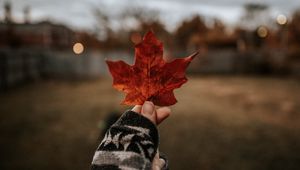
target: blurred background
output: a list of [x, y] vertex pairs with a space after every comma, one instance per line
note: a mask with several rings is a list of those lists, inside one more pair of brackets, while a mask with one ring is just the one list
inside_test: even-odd
[[0, 0], [0, 151], [0, 170], [68, 169], [77, 170], [89, 169], [93, 154], [108, 124], [124, 111], [130, 108], [119, 104], [125, 96], [111, 87], [112, 81], [105, 64], [105, 59], [117, 60], [121, 59], [132, 65], [134, 54], [134, 45], [140, 42], [145, 32], [152, 29], [164, 44], [164, 56], [167, 61], [199, 51], [200, 55], [192, 62], [187, 72], [189, 80], [182, 88], [174, 91], [179, 102], [172, 107], [173, 112], [170, 118], [159, 127], [161, 134], [160, 150], [168, 156], [171, 169], [233, 170], [300, 170], [300, 7], [299, 0], [172, 0], [126, 0], [122, 1], [112, 0]]

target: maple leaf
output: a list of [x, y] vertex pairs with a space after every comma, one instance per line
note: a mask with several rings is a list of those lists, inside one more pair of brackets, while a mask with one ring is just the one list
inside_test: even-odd
[[127, 93], [125, 99], [121, 104], [130, 105], [142, 105], [146, 101], [151, 101], [158, 106], [169, 106], [175, 104], [177, 101], [173, 93], [174, 89], [179, 87], [186, 82], [185, 71], [187, 67], [194, 57], [198, 54], [197, 52], [188, 57], [184, 58], [176, 59], [170, 62], [165, 62], [163, 59], [163, 43], [157, 39], [152, 31], [150, 31], [144, 36], [143, 41], [136, 45], [135, 46], [135, 60], [134, 65], [131, 66], [122, 61], [106, 61], [113, 79], [113, 87], [120, 91]]

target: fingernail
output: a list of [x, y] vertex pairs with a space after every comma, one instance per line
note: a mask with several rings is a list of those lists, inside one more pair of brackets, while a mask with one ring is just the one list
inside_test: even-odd
[[155, 170], [161, 170], [159, 169], [163, 168], [158, 165], [156, 165], [154, 169]]
[[148, 114], [152, 115], [154, 111], [154, 104], [152, 102], [146, 101], [145, 101], [142, 107], [142, 113], [144, 114]]
[[165, 160], [160, 158], [159, 161], [160, 166], [161, 168], [164, 167], [165, 163]]

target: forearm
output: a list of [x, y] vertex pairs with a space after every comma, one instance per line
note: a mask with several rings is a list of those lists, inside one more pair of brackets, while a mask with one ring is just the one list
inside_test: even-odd
[[96, 151], [92, 163], [92, 170], [103, 169], [107, 168], [112, 169], [151, 169], [151, 163], [156, 153], [158, 146], [158, 132], [155, 125], [150, 121], [146, 118], [139, 114], [131, 111], [126, 111], [116, 123], [111, 126], [111, 128], [107, 131], [105, 136]]

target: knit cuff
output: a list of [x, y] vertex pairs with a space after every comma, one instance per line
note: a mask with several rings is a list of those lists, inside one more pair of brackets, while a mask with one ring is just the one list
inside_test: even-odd
[[126, 130], [130, 130], [133, 133], [142, 133], [146, 135], [147, 137], [146, 138], [152, 141], [153, 143], [154, 150], [153, 154], [150, 154], [150, 160], [152, 161], [156, 153], [159, 143], [159, 134], [156, 125], [153, 124], [149, 119], [145, 117], [140, 114], [130, 110], [128, 110], [120, 117], [118, 121], [113, 124], [111, 128], [118, 127], [130, 127], [130, 128]]

